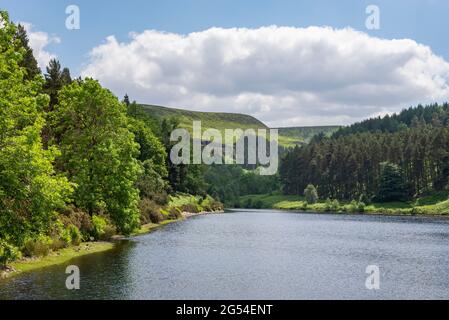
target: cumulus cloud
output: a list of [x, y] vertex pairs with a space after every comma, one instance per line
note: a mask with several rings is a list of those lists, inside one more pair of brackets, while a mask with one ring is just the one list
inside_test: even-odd
[[50, 60], [57, 57], [56, 55], [48, 51], [47, 51], [46, 47], [51, 44], [59, 44], [61, 41], [59, 37], [49, 35], [48, 33], [41, 31], [34, 30], [34, 26], [31, 24], [26, 22], [22, 22], [19, 24], [23, 25], [27, 33], [29, 40], [29, 46], [33, 49], [33, 53], [37, 61], [40, 68], [43, 69], [47, 66]]
[[139, 102], [187, 108], [192, 110], [249, 113], [271, 126], [346, 124], [371, 116], [397, 111], [412, 104], [447, 100], [449, 96], [449, 63], [432, 52], [430, 48], [408, 39], [390, 40], [376, 38], [349, 28], [339, 29], [324, 27], [297, 28], [271, 26], [256, 29], [236, 28], [227, 29], [215, 28], [183, 35], [150, 30], [131, 34], [128, 42], [120, 42], [113, 36], [108, 37], [104, 43], [92, 49], [89, 61], [81, 75], [94, 77], [121, 97], [125, 92]]

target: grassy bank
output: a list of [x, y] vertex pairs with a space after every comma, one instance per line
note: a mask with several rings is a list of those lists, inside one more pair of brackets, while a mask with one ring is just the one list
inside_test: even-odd
[[311, 212], [326, 212], [349, 213], [393, 214], [402, 215], [418, 214], [429, 215], [449, 215], [449, 201], [447, 192], [439, 192], [406, 202], [375, 203], [369, 204], [364, 206], [354, 202], [337, 202], [329, 203], [329, 201], [320, 201], [315, 204], [307, 204], [303, 197], [299, 196], [288, 196], [276, 194], [274, 195], [254, 195], [244, 196], [240, 198], [240, 204], [242, 208], [268, 209], [291, 210], [295, 210]]
[[104, 252], [113, 249], [114, 244], [110, 242], [87, 242], [81, 244], [78, 246], [73, 246], [50, 253], [48, 256], [31, 258], [24, 259], [10, 263], [9, 266], [12, 272], [4, 273], [0, 278], [8, 276], [9, 277], [25, 272], [30, 272], [42, 268], [54, 265], [65, 263], [75, 258], [90, 254]]

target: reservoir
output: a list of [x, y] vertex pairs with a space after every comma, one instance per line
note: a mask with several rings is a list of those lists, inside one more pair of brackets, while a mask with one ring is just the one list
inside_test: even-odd
[[[434, 217], [388, 216], [329, 214], [309, 214], [268, 210], [253, 210], [241, 209], [225, 213], [199, 216], [168, 225], [152, 233], [122, 241], [111, 251], [76, 258], [65, 264], [46, 268], [0, 281], [0, 299], [449, 299], [449, 219]], [[65, 271], [68, 265], [78, 265], [81, 275], [80, 290], [69, 291], [65, 286], [67, 275]], [[369, 290], [366, 286], [366, 280], [371, 275], [366, 272], [368, 266], [377, 266], [379, 270], [379, 290]]]

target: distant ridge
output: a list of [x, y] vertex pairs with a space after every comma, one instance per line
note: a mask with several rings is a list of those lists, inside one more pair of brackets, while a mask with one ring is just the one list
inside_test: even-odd
[[[213, 128], [222, 131], [226, 129], [240, 129], [244, 130], [249, 129], [270, 129], [263, 122], [252, 116], [246, 114], [218, 112], [208, 112], [194, 111], [176, 108], [172, 108], [161, 106], [144, 104], [140, 104], [144, 111], [160, 121], [174, 117], [180, 121], [180, 127], [188, 129], [191, 133], [193, 121], [202, 121], [202, 130]], [[295, 127], [279, 128], [279, 142], [281, 146], [286, 147], [294, 147], [292, 146], [308, 143], [313, 136], [322, 132], [327, 136], [329, 136], [340, 128], [340, 126], [315, 126], [313, 127]]]

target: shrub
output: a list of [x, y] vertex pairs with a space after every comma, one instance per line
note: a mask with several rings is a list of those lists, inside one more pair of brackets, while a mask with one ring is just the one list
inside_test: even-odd
[[251, 198], [247, 198], [244, 203], [244, 208], [252, 208], [252, 200]]
[[72, 225], [76, 226], [82, 234], [85, 239], [91, 234], [93, 226], [92, 225], [92, 220], [89, 214], [79, 209], [72, 206], [69, 206], [60, 217], [60, 219], [66, 228]]
[[308, 207], [308, 202], [306, 201], [304, 202], [303, 202], [301, 206], [301, 210], [306, 211]]
[[333, 200], [327, 199], [326, 204], [326, 211], [337, 212], [340, 210], [340, 205], [339, 201], [335, 199]]
[[26, 241], [24, 246], [22, 250], [25, 256], [32, 257], [41, 257], [46, 256], [50, 253], [52, 242], [51, 238], [50, 238], [46, 236], [40, 236], [36, 239], [31, 239]]
[[194, 213], [198, 213], [200, 211], [197, 205], [193, 203], [186, 203], [188, 204], [183, 204], [180, 209], [182, 213], [183, 212]]
[[143, 198], [139, 203], [140, 217], [141, 224], [155, 223], [159, 223], [163, 221], [164, 217], [161, 212], [161, 209], [158, 204], [154, 201], [147, 198]]
[[364, 202], [359, 202], [358, 205], [358, 212], [362, 213], [365, 212], [365, 208], [366, 206]]
[[258, 199], [254, 202], [253, 207], [255, 209], [259, 209], [263, 208], [264, 205], [263, 204], [262, 200]]
[[105, 229], [107, 225], [107, 223], [106, 219], [100, 216], [96, 215], [95, 214], [92, 218], [92, 226], [93, 224], [92, 232], [92, 236], [97, 240], [99, 240], [105, 233]]
[[5, 267], [7, 263], [21, 258], [21, 254], [18, 248], [10, 244], [4, 240], [0, 239], [0, 267]]
[[168, 219], [172, 220], [176, 220], [182, 218], [182, 214], [180, 210], [178, 208], [174, 207], [170, 207], [168, 210]]
[[324, 209], [327, 213], [328, 212], [332, 211], [332, 202], [329, 197], [328, 199], [327, 197], [325, 204]]
[[318, 200], [318, 194], [317, 190], [314, 185], [310, 184], [309, 184], [304, 191], [304, 195], [306, 199], [307, 202], [311, 204], [315, 204]]
[[99, 240], [107, 241], [111, 240], [114, 235], [116, 235], [117, 231], [116, 227], [110, 224], [108, 224], [104, 227], [104, 231], [103, 233], [100, 237]]
[[80, 231], [76, 226], [72, 225], [70, 225], [68, 229], [71, 239], [71, 244], [78, 246], [81, 242], [82, 240], [82, 236]]

